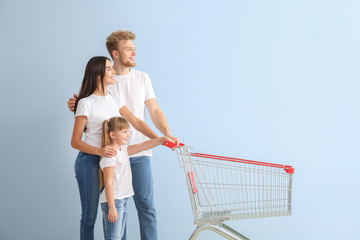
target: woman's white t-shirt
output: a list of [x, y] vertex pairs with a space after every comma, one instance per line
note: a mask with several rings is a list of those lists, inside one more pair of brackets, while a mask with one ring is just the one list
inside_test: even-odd
[[[120, 200], [134, 195], [132, 184], [132, 176], [130, 163], [128, 154], [127, 149], [127, 145], [122, 145], [116, 156], [111, 158], [103, 157], [100, 162], [100, 166], [103, 171], [107, 167], [115, 167], [114, 169], [113, 182], [113, 186], [114, 200], [116, 199]], [[105, 188], [102, 192], [100, 196], [100, 202], [102, 203], [107, 202], [106, 193], [106, 185]]]
[[80, 99], [77, 106], [75, 117], [80, 116], [86, 116], [87, 118], [84, 142], [92, 146], [101, 147], [102, 133], [102, 125], [104, 121], [109, 119], [113, 117], [120, 117], [119, 110], [125, 105], [118, 99], [117, 104], [109, 94], [105, 96], [98, 96], [93, 94], [88, 97]]

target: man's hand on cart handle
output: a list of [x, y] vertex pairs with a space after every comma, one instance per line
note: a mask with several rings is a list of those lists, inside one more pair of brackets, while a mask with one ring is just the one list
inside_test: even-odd
[[166, 146], [173, 149], [179, 146], [184, 146], [184, 144], [183, 143], [179, 143], [177, 146], [176, 143], [169, 141], [165, 141], [164, 144]]

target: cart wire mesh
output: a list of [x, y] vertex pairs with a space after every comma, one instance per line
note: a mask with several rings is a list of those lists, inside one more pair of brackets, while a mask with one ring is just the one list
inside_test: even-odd
[[231, 220], [283, 216], [287, 216], [291, 215], [291, 207], [292, 177], [294, 172], [294, 168], [290, 166], [249, 160], [236, 158], [232, 158], [206, 154], [197, 153], [190, 147], [184, 146], [177, 149], [177, 153], [180, 166], [184, 168], [195, 222], [199, 225], [210, 223], [220, 223], [227, 220]]

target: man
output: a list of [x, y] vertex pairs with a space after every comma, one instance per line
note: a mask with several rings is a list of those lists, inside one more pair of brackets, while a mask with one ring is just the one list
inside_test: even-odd
[[[120, 30], [109, 35], [106, 41], [106, 46], [109, 53], [114, 62], [114, 68], [116, 72], [116, 84], [108, 86], [108, 92], [114, 97], [116, 101], [123, 101], [131, 112], [140, 119], [145, 121], [145, 105], [154, 124], [159, 131], [164, 135], [172, 139], [178, 144], [180, 140], [172, 135], [165, 116], [157, 103], [150, 79], [148, 74], [131, 68], [136, 66], [135, 58], [136, 56], [134, 41], [136, 36], [133, 32]], [[137, 154], [130, 156], [131, 165], [133, 180], [133, 186], [135, 194], [133, 198], [137, 209], [140, 227], [141, 240], [153, 240], [157, 239], [157, 229], [156, 212], [154, 207], [153, 184], [150, 162], [151, 150], [147, 150]], [[148, 138], [133, 128], [132, 133], [128, 145], [140, 143]], [[69, 108], [73, 111], [76, 99], [76, 94], [74, 98], [70, 98], [68, 104]], [[123, 239], [126, 240], [126, 230]]]

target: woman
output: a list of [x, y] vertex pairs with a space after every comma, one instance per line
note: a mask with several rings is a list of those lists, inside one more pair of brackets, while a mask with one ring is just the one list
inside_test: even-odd
[[[115, 148], [111, 146], [101, 147], [102, 129], [102, 123], [108, 118], [121, 116], [128, 120], [133, 127], [145, 135], [150, 138], [156, 138], [157, 136], [143, 121], [137, 118], [119, 101], [115, 102], [113, 98], [107, 93], [107, 86], [115, 83], [115, 72], [109, 59], [105, 57], [94, 57], [89, 60], [86, 68], [77, 103], [75, 106], [75, 120], [71, 143], [72, 147], [80, 151], [76, 160], [75, 167], [75, 172], [80, 194], [82, 210], [80, 233], [81, 239], [91, 240], [94, 239], [94, 226], [97, 215], [100, 194], [99, 165], [100, 157], [114, 157], [117, 153]], [[82, 140], [83, 131], [86, 137]]]

